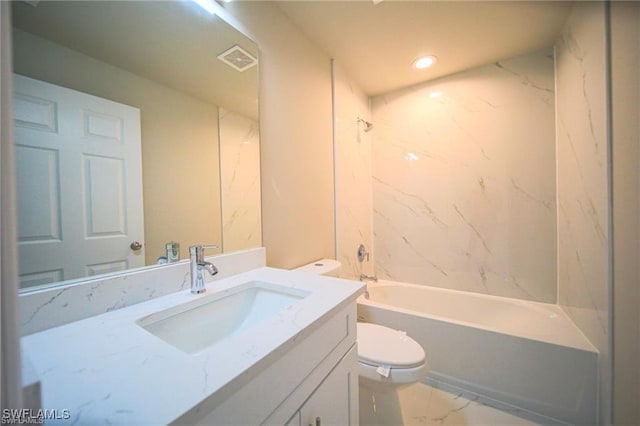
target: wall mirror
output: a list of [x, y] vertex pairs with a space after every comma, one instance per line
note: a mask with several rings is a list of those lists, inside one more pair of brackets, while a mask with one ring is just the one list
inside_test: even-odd
[[223, 252], [261, 246], [261, 233], [257, 66], [258, 46], [220, 18], [187, 1], [61, 1], [17, 2], [12, 2], [14, 73], [14, 134], [16, 149], [18, 229], [21, 290], [26, 291], [98, 275], [158, 264], [170, 260], [188, 258], [188, 246], [196, 244], [218, 244]]

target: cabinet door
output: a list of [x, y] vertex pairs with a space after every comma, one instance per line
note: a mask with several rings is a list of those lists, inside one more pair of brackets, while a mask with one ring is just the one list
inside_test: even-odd
[[357, 348], [355, 344], [316, 389], [300, 409], [301, 421], [301, 426], [333, 426], [358, 425], [358, 383], [357, 360]]

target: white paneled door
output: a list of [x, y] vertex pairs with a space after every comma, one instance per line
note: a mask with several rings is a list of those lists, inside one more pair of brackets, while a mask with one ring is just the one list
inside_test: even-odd
[[[144, 266], [140, 110], [132, 107], [19, 75], [14, 75], [14, 135], [16, 147], [18, 234], [21, 287], [27, 287]], [[143, 245], [140, 249], [131, 248], [134, 241]]]

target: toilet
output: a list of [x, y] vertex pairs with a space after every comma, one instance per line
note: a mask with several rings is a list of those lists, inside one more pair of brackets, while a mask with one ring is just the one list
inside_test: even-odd
[[[428, 366], [424, 349], [414, 340], [401, 331], [375, 324], [357, 322], [358, 359], [359, 387], [359, 410], [360, 424], [364, 426], [373, 425], [398, 425], [403, 423], [397, 391], [401, 387], [422, 381], [428, 373]], [[295, 269], [296, 271], [305, 272], [328, 276], [338, 277], [341, 264], [337, 260], [329, 259], [323, 259]]]

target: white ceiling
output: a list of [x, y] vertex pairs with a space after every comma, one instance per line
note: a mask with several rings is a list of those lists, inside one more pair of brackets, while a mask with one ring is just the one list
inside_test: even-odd
[[237, 44], [257, 58], [258, 51], [255, 43], [218, 17], [208, 14], [191, 2], [151, 1], [40, 1], [36, 8], [22, 2], [12, 2], [12, 18], [15, 27], [141, 76], [208, 102], [219, 105], [256, 119], [258, 114], [257, 93], [257, 71], [255, 67], [240, 73], [218, 60], [217, 55]]
[[[370, 0], [307, 0], [287, 1], [277, 0], [276, 4], [308, 37], [339, 62], [368, 95], [375, 95], [521, 54], [552, 46], [557, 38], [572, 4], [562, 1], [472, 1], [386, 0], [376, 5]], [[258, 50], [251, 41], [218, 19], [204, 16], [191, 2], [161, 2], [79, 1], [57, 2], [43, 1], [35, 8], [20, 2], [14, 3], [14, 23], [20, 28], [205, 100], [223, 105], [253, 117], [257, 115], [255, 70], [239, 74], [217, 60], [215, 55], [236, 43], [256, 54]], [[413, 59], [424, 54], [437, 55], [436, 66], [426, 70], [414, 70], [411, 66]]]
[[[496, 61], [552, 46], [560, 33], [572, 3], [561, 1], [471, 1], [386, 0], [376, 5], [371, 0], [351, 1], [300, 1], [278, 1], [277, 5], [306, 35], [337, 61], [368, 95], [375, 95]], [[437, 64], [426, 70], [415, 70], [410, 66], [415, 58], [427, 54], [437, 56]]]

